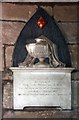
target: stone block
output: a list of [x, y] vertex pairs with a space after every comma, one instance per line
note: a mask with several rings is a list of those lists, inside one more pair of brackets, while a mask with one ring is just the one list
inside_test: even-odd
[[[76, 68], [77, 70], [79, 67], [79, 52], [78, 48], [79, 50], [79, 45], [77, 44], [73, 45], [69, 45], [70, 52], [72, 61], [72, 67]], [[77, 80], [79, 80], [79, 71], [75, 71], [77, 72], [73, 72], [72, 75], [72, 79]]]
[[[10, 118], [14, 118], [14, 112], [9, 110], [10, 111], [4, 110], [3, 111], [3, 119], [6, 118], [6, 120], [8, 120]], [[16, 120], [16, 118], [14, 119]]]
[[77, 117], [79, 118], [78, 116], [79, 112], [79, 81], [73, 81], [72, 84], [72, 101], [74, 112], [75, 112]]
[[72, 75], [72, 80], [79, 80], [79, 72], [73, 72]]
[[[77, 56], [77, 66], [79, 69], [79, 45], [78, 43], [77, 48], [78, 53]], [[79, 40], [79, 39], [78, 38], [78, 40]]]
[[[1, 27], [2, 29], [2, 24], [0, 22], [0, 52], [1, 50], [0, 55], [0, 71], [2, 71], [2, 31]], [[1, 16], [1, 11], [0, 13]], [[1, 10], [1, 7], [0, 9]]]
[[[74, 112], [75, 111], [64, 111], [53, 108], [48, 108], [47, 111], [45, 107], [45, 111], [43, 107], [43, 111], [39, 108], [38, 110], [34, 110], [34, 108], [29, 108], [31, 109], [26, 108], [25, 110], [21, 111], [12, 111], [14, 110], [10, 111], [11, 110], [7, 111], [7, 109], [3, 114], [3, 118], [74, 118], [74, 116], [76, 116]], [[13, 105], [12, 107], [13, 103], [12, 98], [13, 97], [12, 92], [12, 84], [8, 82], [7, 84], [4, 84], [3, 95], [3, 107], [6, 108], [12, 109]], [[77, 95], [79, 94], [76, 92], [79, 91], [78, 89], [77, 91], [77, 84], [76, 82], [71, 83], [73, 84], [72, 89], [73, 87], [72, 96], [73, 94], [72, 99], [73, 101], [72, 102], [73, 106], [71, 107], [75, 108], [78, 104], [77, 103]], [[79, 103], [79, 99], [78, 97], [78, 101]]]
[[77, 81], [72, 81], [72, 109], [75, 109], [77, 106]]
[[2, 73], [2, 80], [8, 81], [11, 80], [12, 81], [13, 80], [12, 71], [9, 69], [5, 69]]
[[77, 56], [78, 52], [77, 49], [77, 45], [70, 45], [68, 46], [69, 48], [71, 58], [72, 66], [73, 68], [77, 68]]
[[77, 39], [77, 23], [59, 23], [59, 27], [66, 39], [67, 43], [77, 43], [78, 42]]
[[1, 49], [2, 47], [1, 52], [1, 57], [0, 55], [1, 59], [0, 62], [2, 69], [3, 72], [4, 68], [4, 46], [2, 44]]
[[51, 8], [51, 6], [40, 6], [51, 16], [53, 16], [54, 12], [53, 8], [53, 4]]
[[[25, 24], [26, 23], [18, 22], [2, 22], [2, 40], [3, 44], [14, 44], [16, 42], [17, 38], [19, 35]], [[68, 43], [77, 43], [78, 42], [77, 39], [77, 24], [75, 23], [59, 23], [59, 26]]]
[[13, 102], [12, 99], [13, 101], [12, 96], [13, 98], [12, 91], [12, 84], [9, 82], [5, 83], [7, 84], [4, 83], [3, 88], [3, 108], [7, 108], [11, 109], [13, 106]]
[[[13, 76], [13, 80], [14, 82], [13, 87], [14, 97], [13, 99], [14, 109], [20, 109], [20, 110], [24, 108], [25, 107], [29, 107], [34, 106], [39, 107], [37, 106], [54, 107], [61, 107], [63, 109], [71, 109], [71, 76], [71, 71], [74, 69], [70, 68], [52, 68], [46, 68], [48, 69], [42, 68], [27, 68], [21, 67], [23, 68], [14, 67], [9, 68], [12, 70], [14, 78]], [[19, 75], [19, 79], [18, 77]]]
[[32, 111], [12, 111], [14, 112], [10, 111], [6, 111], [4, 114], [3, 118], [29, 118], [27, 119], [32, 118], [36, 118], [34, 119], [39, 118], [73, 118], [74, 117], [74, 113], [69, 111], [60, 111], [49, 109], [51, 110], [46, 110], [40, 111], [42, 110], [33, 111], [33, 108]]
[[0, 71], [3, 71], [4, 69], [4, 65], [5, 67], [4, 62], [4, 58], [5, 60], [4, 55], [4, 45], [1, 45], [0, 48], [0, 69], [1, 67]]
[[14, 48], [14, 46], [8, 46], [7, 45], [5, 54], [6, 64], [6, 68], [7, 68], [11, 67], [12, 63], [12, 56]]
[[77, 4], [70, 4], [68, 5], [64, 3], [65, 4], [59, 4], [55, 5], [54, 10], [54, 17], [55, 17], [57, 21], [77, 21]]
[[79, 109], [79, 80], [77, 83], [77, 103]]
[[25, 24], [26, 23], [16, 22], [11, 22], [5, 21], [7, 22], [2, 22], [2, 43], [5, 44], [14, 44], [16, 41], [19, 35]]
[[7, 20], [15, 20], [26, 21], [26, 23], [28, 19], [33, 15], [36, 10], [37, 6], [35, 5], [29, 5], [25, 3], [25, 4], [11, 3], [2, 3], [2, 18], [0, 18], [0, 19]]
[[0, 120], [2, 117], [2, 72], [0, 70]]

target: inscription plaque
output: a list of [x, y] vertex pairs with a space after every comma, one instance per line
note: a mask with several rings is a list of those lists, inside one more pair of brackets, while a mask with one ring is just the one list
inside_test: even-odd
[[23, 109], [24, 107], [35, 106], [46, 106], [44, 107], [53, 106], [53, 107], [56, 106], [61, 107], [63, 109], [71, 109], [71, 70], [72, 72], [73, 68], [42, 68], [38, 69], [40, 68], [20, 68], [16, 67], [14, 68], [10, 68], [13, 72], [14, 81], [13, 84], [13, 89], [14, 99], [13, 97], [14, 105], [14, 109]]

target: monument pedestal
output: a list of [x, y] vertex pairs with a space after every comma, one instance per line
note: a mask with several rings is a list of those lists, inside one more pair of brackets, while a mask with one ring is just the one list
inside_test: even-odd
[[12, 67], [10, 68], [13, 72], [13, 103], [14, 109], [23, 109], [25, 107], [43, 107], [55, 107], [57, 106], [62, 108], [63, 109], [71, 109], [71, 70], [72, 72], [73, 68], [33, 68], [21, 67], [23, 68], [17, 67]]

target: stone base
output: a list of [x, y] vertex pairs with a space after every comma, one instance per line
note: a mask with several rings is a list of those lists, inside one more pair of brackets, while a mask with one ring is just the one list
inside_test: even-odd
[[14, 67], [9, 68], [13, 71], [13, 89], [14, 99], [13, 97], [14, 105], [14, 109], [23, 109], [25, 107], [61, 107], [63, 109], [71, 109], [71, 70], [72, 72], [73, 68], [29, 68], [25, 67], [25, 68]]

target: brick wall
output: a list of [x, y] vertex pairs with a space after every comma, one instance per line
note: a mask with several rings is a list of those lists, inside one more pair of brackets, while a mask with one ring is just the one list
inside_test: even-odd
[[[3, 118], [44, 118], [74, 118], [78, 115], [77, 114], [79, 103], [79, 95], [78, 97], [79, 91], [79, 74], [76, 69], [76, 71], [72, 73], [72, 109], [71, 111], [65, 110], [66, 111], [61, 110], [51, 109], [46, 109], [40, 110], [42, 109], [36, 110], [31, 109], [20, 111], [14, 111], [13, 109], [13, 105], [12, 96], [13, 98], [12, 85], [13, 81], [12, 77], [12, 73], [9, 69], [12, 63], [12, 57], [13, 51], [15, 44], [16, 40], [25, 24], [35, 12], [37, 8], [37, 4], [23, 3], [2, 3], [2, 16], [0, 16], [0, 23], [2, 23], [2, 60], [3, 72], [2, 76], [3, 82]], [[75, 3], [50, 3], [43, 3], [43, 6], [40, 2], [39, 4], [52, 16], [54, 16], [54, 17], [58, 23], [59, 26], [65, 36], [69, 47], [72, 63], [72, 67], [75, 67], [73, 68], [78, 69], [79, 65], [79, 55], [78, 57], [79, 42], [77, 36], [77, 32], [78, 22], [77, 15], [78, 5]], [[1, 8], [1, 4], [0, 2], [0, 6]]]

